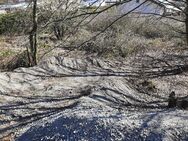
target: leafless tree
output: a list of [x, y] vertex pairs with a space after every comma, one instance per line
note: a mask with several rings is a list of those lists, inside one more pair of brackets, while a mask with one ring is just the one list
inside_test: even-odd
[[[179, 1], [175, 0], [156, 0], [154, 1], [164, 6], [165, 10], [164, 9], [164, 13], [160, 14], [148, 13], [146, 14], [151, 14], [159, 16], [163, 18], [166, 18], [171, 19], [177, 22], [183, 23], [185, 26], [185, 30], [183, 31], [177, 29], [176, 31], [184, 35], [185, 35], [185, 39], [187, 44], [188, 44], [188, 0], [177, 0]], [[154, 0], [150, 0], [152, 1]]]
[[[79, 25], [80, 25], [89, 19], [92, 20], [92, 18], [94, 18], [98, 15], [114, 7], [117, 7], [135, 0], [118, 0], [115, 2], [111, 3], [104, 7], [103, 7], [99, 4], [106, 1], [104, 0], [98, 0], [94, 1], [91, 5], [86, 5], [87, 8], [83, 10], [82, 0], [66, 0], [50, 1], [51, 0], [45, 2], [51, 12], [50, 13], [48, 21], [42, 26], [40, 27], [39, 31], [45, 30], [49, 25], [53, 25], [54, 33], [58, 39], [62, 39], [63, 35], [64, 37], [64, 32], [65, 28], [63, 27], [63, 23], [65, 23], [68, 21], [76, 19], [81, 19], [75, 22], [78, 22], [74, 24], [75, 29], [77, 29]], [[182, 32], [182, 34], [186, 35], [186, 40], [188, 45], [188, 0], [180, 0], [179, 2], [171, 0], [140, 0], [138, 5], [137, 5], [128, 11], [124, 13], [122, 13], [113, 21], [99, 33], [97, 33], [94, 37], [89, 40], [91, 40], [102, 33], [110, 27], [115, 23], [124, 17], [133, 12], [137, 9], [146, 4], [154, 2], [159, 4], [163, 6], [164, 10], [164, 12], [160, 13], [142, 13], [145, 15], [154, 15], [159, 16], [163, 18], [168, 18], [185, 24], [185, 31]], [[37, 18], [36, 14], [37, 4], [37, 0], [33, 0], [33, 27], [31, 32], [30, 33], [30, 47], [29, 49], [31, 66], [36, 65], [37, 39]], [[169, 8], [170, 6], [173, 11], [177, 11], [177, 13], [182, 13], [179, 15], [174, 15], [174, 12], [170, 13], [168, 13], [168, 6]], [[88, 11], [89, 7], [93, 7], [98, 1], [99, 3], [95, 7], [93, 11], [89, 10]], [[54, 18], [54, 15], [58, 13], [59, 17]], [[85, 43], [84, 41], [84, 43], [79, 46], [81, 46]]]

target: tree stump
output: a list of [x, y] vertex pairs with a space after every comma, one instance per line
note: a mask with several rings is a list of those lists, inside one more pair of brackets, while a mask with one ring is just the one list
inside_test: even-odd
[[169, 96], [168, 103], [168, 108], [173, 108], [177, 106], [177, 100], [175, 96], [175, 92], [173, 91], [172, 91]]
[[176, 107], [180, 109], [185, 109], [183, 110], [188, 109], [188, 96], [184, 97], [178, 97], [178, 99], [175, 95], [175, 93], [176, 92], [172, 91], [169, 96], [168, 103], [168, 108], [172, 108]]

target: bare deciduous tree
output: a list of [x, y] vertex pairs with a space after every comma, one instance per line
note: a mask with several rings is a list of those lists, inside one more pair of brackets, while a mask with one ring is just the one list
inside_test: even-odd
[[[72, 1], [74, 0], [60, 0], [56, 1], [50, 1], [46, 2], [47, 5], [51, 12], [49, 17], [50, 17], [48, 21], [42, 26], [42, 30], [49, 26], [50, 25], [55, 25], [53, 29], [54, 29], [54, 34], [57, 38], [61, 40], [64, 35], [64, 27], [60, 26], [62, 25], [68, 21], [75, 19], [79, 19], [76, 24], [74, 22], [74, 25], [75, 29], [85, 21], [88, 17], [93, 16], [93, 18], [98, 15], [114, 7], [117, 7], [135, 0], [117, 0], [117, 1], [107, 5], [108, 6], [102, 7], [99, 3], [97, 7], [95, 5], [93, 10], [89, 9], [89, 8], [96, 4], [97, 2], [101, 3], [106, 1], [104, 0], [98, 0], [94, 2], [90, 5], [85, 7], [88, 7], [84, 9], [83, 10], [84, 5], [80, 6], [80, 4], [83, 2], [79, 0]], [[187, 45], [188, 43], [188, 0], [180, 0], [179, 2], [171, 0], [141, 0], [143, 1], [138, 1], [138, 4], [127, 12], [123, 13], [122, 13], [113, 21], [99, 33], [96, 34], [91, 40], [102, 33], [106, 30], [116, 22], [120, 20], [122, 18], [133, 12], [137, 9], [144, 5], [144, 4], [149, 5], [148, 2], [154, 2], [163, 5], [165, 8], [164, 12], [160, 14], [158, 13], [143, 13], [146, 14], [160, 16], [164, 18], [167, 18], [181, 22], [185, 24], [185, 31], [181, 32], [186, 36]], [[36, 56], [37, 48], [37, 18], [36, 14], [37, 6], [37, 0], [33, 0], [33, 27], [31, 32], [30, 33], [30, 40], [29, 57], [31, 66], [33, 66], [37, 64]], [[180, 15], [169, 14], [165, 12], [168, 11], [168, 10], [169, 5], [174, 11], [179, 11], [177, 12], [182, 14]], [[60, 15], [58, 16], [60, 17], [56, 18], [52, 17], [56, 14]]]

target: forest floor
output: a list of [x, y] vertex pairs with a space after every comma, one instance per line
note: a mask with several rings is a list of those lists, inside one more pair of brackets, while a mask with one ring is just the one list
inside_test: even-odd
[[133, 141], [152, 140], [161, 141], [159, 140], [169, 141], [188, 140], [188, 111], [175, 108], [171, 109], [167, 109], [167, 102], [169, 94], [174, 90], [178, 97], [182, 97], [187, 96], [188, 90], [188, 63], [187, 50], [178, 51], [174, 48], [153, 49], [145, 51], [132, 57], [124, 59], [120, 58], [113, 59], [101, 58], [93, 54], [88, 55], [85, 51], [71, 51], [59, 48], [53, 51], [58, 54], [40, 61], [37, 66], [30, 68], [20, 68], [16, 69], [12, 72], [0, 72], [0, 140], [34, 141], [75, 140], [128, 140]]

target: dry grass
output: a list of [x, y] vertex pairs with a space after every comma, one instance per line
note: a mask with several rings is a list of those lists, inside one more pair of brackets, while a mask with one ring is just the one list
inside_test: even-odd
[[[120, 57], [124, 58], [134, 56], [141, 53], [145, 50], [155, 50], [167, 48], [173, 48], [177, 51], [181, 51], [185, 47], [185, 43], [182, 39], [184, 38], [179, 34], [171, 28], [176, 29], [183, 30], [183, 26], [178, 23], [173, 22], [169, 20], [159, 19], [154, 17], [132, 18], [136, 15], [134, 15], [127, 17], [123, 18], [117, 22], [109, 28], [104, 32], [92, 40], [84, 44], [79, 50], [85, 51], [88, 54], [95, 54], [98, 56], [109, 58]], [[113, 11], [108, 11], [97, 17], [91, 22], [88, 24], [77, 29], [79, 30], [73, 34], [74, 29], [70, 29], [70, 34], [66, 33], [64, 38], [60, 41], [53, 41], [49, 39], [39, 39], [38, 50], [38, 54], [39, 58], [46, 52], [55, 46], [73, 48], [75, 47], [75, 49], [84, 42], [90, 39], [97, 34], [102, 31], [113, 21], [119, 16], [115, 13], [112, 14]], [[5, 58], [8, 56], [12, 56], [16, 55], [10, 51], [12, 50], [6, 50], [0, 54], [0, 58]], [[0, 41], [1, 45], [6, 40], [1, 36]], [[171, 24], [171, 26], [168, 25]]]
[[[136, 55], [140, 53], [144, 50], [153, 50], [161, 48], [167, 48], [176, 47], [180, 49], [185, 46], [185, 42], [182, 40], [183, 36], [175, 31], [174, 29], [183, 30], [183, 26], [173, 21], [160, 19], [153, 17], [134, 18], [130, 16], [122, 19], [117, 22], [105, 31], [95, 38], [84, 44], [80, 49], [87, 52], [89, 54], [96, 54], [99, 56], [110, 58], [113, 57], [123, 57], [123, 58]], [[61, 41], [68, 46], [74, 46], [76, 47], [95, 36], [97, 34], [102, 31], [113, 21], [119, 16], [115, 13], [112, 14], [112, 11], [108, 11], [97, 17], [91, 22], [83, 27], [79, 28], [78, 32], [72, 36], [68, 38], [67, 42]], [[171, 24], [171, 26], [168, 25]], [[173, 26], [173, 30], [172, 29]]]
[[27, 51], [23, 51], [25, 52], [22, 52], [18, 54], [11, 55], [8, 57], [7, 57], [1, 61], [0, 70], [3, 71], [12, 71], [17, 68], [22, 67], [29, 67], [29, 63], [27, 55]]

